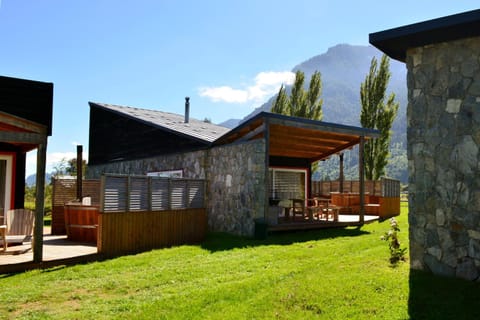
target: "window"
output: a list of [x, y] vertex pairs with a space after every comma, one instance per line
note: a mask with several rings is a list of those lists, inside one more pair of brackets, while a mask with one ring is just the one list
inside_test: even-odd
[[172, 178], [182, 178], [183, 176], [183, 170], [179, 169], [181, 170], [168, 170], [153, 172], [149, 172], [148, 171], [147, 176], [159, 177]]
[[306, 195], [306, 180], [307, 174], [306, 170], [292, 169], [282, 169], [270, 168], [270, 197], [283, 200], [294, 199], [305, 199]]

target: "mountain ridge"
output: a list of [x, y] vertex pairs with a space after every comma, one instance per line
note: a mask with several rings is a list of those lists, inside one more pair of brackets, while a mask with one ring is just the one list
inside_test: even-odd
[[[318, 70], [321, 74], [322, 85], [323, 113], [323, 121], [356, 126], [360, 126], [360, 114], [361, 110], [360, 95], [360, 86], [369, 72], [371, 60], [374, 56], [379, 62], [383, 53], [371, 46], [366, 46], [343, 44], [339, 44], [328, 49], [325, 53], [317, 55], [293, 67], [292, 72], [302, 70], [305, 74], [307, 88], [311, 75]], [[397, 117], [392, 127], [392, 156], [387, 169], [387, 175], [407, 183], [408, 179], [406, 153], [406, 111], [407, 101], [406, 68], [404, 64], [394, 60], [390, 60], [390, 68], [391, 76], [386, 94], [395, 93], [396, 99], [400, 105]], [[275, 94], [266, 102], [236, 123], [232, 118], [220, 125], [226, 124], [231, 128], [263, 111], [270, 111], [276, 97]], [[326, 178], [335, 179], [335, 177], [319, 173], [316, 178]], [[356, 156], [352, 156], [349, 165], [355, 167]], [[334, 167], [334, 165], [326, 165], [325, 167]], [[352, 176], [356, 171], [352, 169]], [[287, 86], [287, 91], [291, 88]]]

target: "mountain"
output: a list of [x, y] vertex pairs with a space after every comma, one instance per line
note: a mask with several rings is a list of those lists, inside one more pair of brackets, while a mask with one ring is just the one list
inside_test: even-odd
[[[27, 177], [25, 181], [26, 185], [30, 187], [36, 184], [36, 174], [32, 174]], [[52, 173], [46, 173], [45, 177], [45, 181], [47, 184], [50, 183], [52, 175]]]
[[219, 123], [219, 125], [224, 127], [232, 129], [236, 127], [242, 120], [243, 119], [230, 119], [221, 123]]
[[[292, 69], [293, 73], [299, 70], [304, 71], [307, 87], [311, 76], [317, 69], [321, 74], [323, 89], [323, 107], [323, 121], [349, 125], [360, 126], [360, 85], [368, 74], [372, 58], [376, 57], [379, 62], [383, 53], [371, 46], [356, 46], [345, 44], [340, 44], [331, 48], [325, 53], [313, 57], [299, 64]], [[387, 169], [387, 175], [407, 183], [408, 178], [406, 154], [406, 111], [407, 101], [406, 68], [404, 64], [390, 59], [390, 68], [391, 76], [387, 92], [387, 96], [392, 92], [396, 94], [396, 99], [400, 104], [399, 112], [393, 126], [391, 160]], [[327, 162], [323, 167], [329, 172], [317, 172], [316, 178], [326, 178], [335, 179], [335, 161], [330, 166]], [[262, 111], [269, 111], [277, 96], [273, 96], [264, 104], [245, 117], [242, 121], [249, 118]], [[350, 169], [352, 177], [356, 175], [356, 167], [357, 157], [353, 155], [350, 163], [345, 163]], [[234, 124], [234, 120], [229, 121], [230, 126]]]

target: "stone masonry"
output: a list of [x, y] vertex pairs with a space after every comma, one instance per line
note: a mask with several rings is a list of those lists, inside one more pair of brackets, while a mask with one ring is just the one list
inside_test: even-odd
[[264, 217], [266, 196], [265, 155], [265, 142], [262, 138], [247, 143], [235, 144], [213, 148], [209, 150], [208, 165], [208, 194], [209, 198], [207, 210], [208, 214], [208, 224], [212, 231], [219, 231], [242, 235], [252, 236], [254, 232], [254, 219]]
[[260, 139], [250, 142], [217, 147], [207, 150], [154, 157], [145, 159], [118, 162], [102, 165], [89, 166], [87, 172], [89, 178], [100, 178], [102, 173], [112, 173], [144, 175], [149, 172], [183, 169], [184, 178], [207, 179], [207, 206], [208, 224], [210, 231], [227, 232], [240, 235], [253, 236], [254, 232], [254, 219], [264, 217], [265, 192], [266, 188], [265, 167], [265, 141]]
[[407, 50], [408, 87], [409, 103], [407, 110], [408, 128], [408, 152], [410, 179], [409, 184], [410, 199], [409, 203], [410, 259], [412, 268], [428, 270], [436, 274], [459, 277], [470, 280], [478, 280], [480, 275], [480, 85], [480, 38], [476, 37], [415, 48]]

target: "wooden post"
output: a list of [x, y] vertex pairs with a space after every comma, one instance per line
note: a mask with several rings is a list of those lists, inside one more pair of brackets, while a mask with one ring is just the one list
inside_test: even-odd
[[77, 169], [77, 200], [82, 201], [83, 193], [82, 176], [83, 178], [83, 158], [82, 160], [83, 154], [83, 146], [81, 145], [77, 145], [77, 157], [76, 161]]
[[365, 188], [364, 167], [364, 148], [365, 140], [364, 136], [360, 136], [359, 151], [359, 179], [360, 207], [360, 213], [359, 211], [360, 219], [360, 224], [362, 225], [364, 224], [365, 200], [364, 202], [365, 192]]
[[264, 218], [266, 221], [269, 208], [269, 200], [270, 194], [269, 190], [267, 190], [270, 182], [269, 175], [269, 160], [270, 154], [269, 156], [270, 147], [269, 149], [270, 141], [270, 124], [268, 118], [265, 118], [265, 131], [264, 135], [265, 139], [265, 188], [264, 212]]
[[40, 144], [39, 145], [37, 151], [36, 185], [35, 216], [34, 230], [33, 239], [33, 262], [42, 262], [43, 258], [43, 230], [44, 208], [45, 181], [46, 161], [46, 156], [47, 140], [45, 136], [45, 142]]
[[344, 153], [340, 153], [339, 156], [340, 163], [339, 176], [340, 187], [339, 188], [339, 192], [342, 193], [344, 192], [343, 183], [344, 185]]

